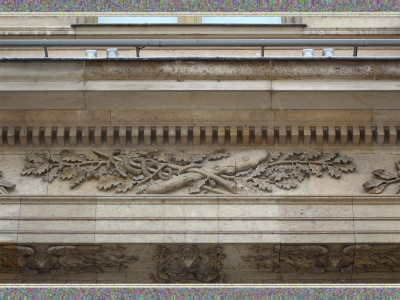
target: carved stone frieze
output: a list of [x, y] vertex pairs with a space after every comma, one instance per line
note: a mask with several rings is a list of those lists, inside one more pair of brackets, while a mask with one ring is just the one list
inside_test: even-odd
[[0, 270], [7, 271], [13, 271], [20, 270], [21, 274], [31, 275], [35, 275], [39, 273], [49, 273], [53, 275], [61, 275], [80, 272], [103, 272], [108, 268], [117, 268], [120, 270], [127, 268], [126, 263], [139, 260], [135, 256], [125, 253], [125, 248], [120, 246], [99, 246], [53, 246], [43, 250], [35, 250], [34, 248], [25, 246], [0, 246]]
[[[12, 190], [14, 189], [16, 185], [12, 183], [5, 180], [0, 179], [0, 190], [0, 194], [8, 194], [8, 190]], [[2, 177], [2, 171], [0, 171], [0, 178]]]
[[254, 246], [248, 249], [258, 254], [241, 257], [244, 261], [248, 262], [250, 267], [278, 273], [318, 273], [333, 272], [352, 273], [352, 269], [354, 256], [349, 247], [344, 248], [344, 250], [338, 249], [330, 249], [328, 247], [317, 245], [283, 245], [270, 248], [264, 248], [260, 246]]
[[157, 255], [153, 257], [158, 266], [158, 271], [154, 278], [156, 282], [161, 283], [212, 283], [221, 282], [222, 278], [222, 272], [221, 274], [222, 265], [221, 260], [226, 257], [223, 253], [222, 248], [218, 246], [216, 247], [205, 249], [202, 252], [197, 246], [191, 245], [182, 245], [174, 252], [164, 246], [160, 245], [157, 250]]
[[353, 267], [355, 273], [376, 272], [400, 272], [400, 249], [399, 245], [358, 245], [346, 247], [343, 251], [344, 253], [353, 254], [354, 256], [354, 263]]
[[44, 180], [50, 182], [58, 177], [69, 181], [72, 188], [87, 180], [94, 178], [98, 181], [97, 187], [104, 190], [114, 188], [116, 192], [125, 192], [132, 190], [137, 193], [160, 194], [167, 193], [188, 186], [188, 193], [193, 194], [214, 193], [219, 194], [257, 192], [271, 192], [273, 188], [292, 189], [311, 175], [322, 176], [324, 172], [335, 178], [339, 178], [343, 173], [355, 171], [355, 167], [350, 157], [339, 155], [338, 151], [323, 155], [320, 150], [291, 150], [284, 153], [278, 152], [271, 153], [263, 149], [247, 150], [228, 153], [224, 150], [195, 154], [189, 154], [182, 152], [149, 151], [130, 149], [122, 153], [118, 150], [107, 153], [94, 150], [81, 155], [69, 150], [64, 150], [57, 155], [50, 154], [47, 150], [42, 153], [31, 153], [26, 155], [27, 163], [22, 171], [22, 175], [42, 175]]
[[394, 174], [388, 171], [382, 169], [378, 169], [373, 171], [372, 174], [374, 174], [376, 178], [373, 178], [363, 184], [363, 187], [371, 194], [378, 194], [382, 193], [387, 186], [393, 184], [397, 183], [398, 184], [395, 188], [394, 193], [399, 195], [400, 191], [400, 161], [396, 161], [395, 164], [397, 169], [396, 174]]

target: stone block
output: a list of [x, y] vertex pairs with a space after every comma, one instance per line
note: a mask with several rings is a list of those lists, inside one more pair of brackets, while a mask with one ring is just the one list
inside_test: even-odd
[[330, 126], [328, 125], [337, 126], [343, 124], [349, 125], [352, 124], [366, 124], [370, 123], [372, 115], [372, 110], [347, 110], [339, 109], [329, 110], [325, 109], [317, 110], [311, 110], [305, 109], [299, 110], [283, 109], [281, 110], [274, 110], [275, 123], [276, 122], [283, 125], [291, 124], [293, 123], [296, 125], [302, 124], [317, 125]]
[[46, 91], [32, 92], [24, 91], [22, 92], [2, 92], [2, 96], [0, 100], [0, 109], [12, 109], [10, 110], [20, 109], [24, 110], [31, 109], [85, 109], [85, 105], [84, 96], [83, 92], [79, 91], [72, 91], [62, 92], [56, 91], [52, 92]]
[[26, 123], [25, 122], [25, 116], [26, 112], [23, 110], [0, 110], [0, 126], [15, 126], [24, 127]]
[[83, 82], [84, 68], [84, 61], [78, 61], [74, 62], [68, 61], [60, 62], [26, 61], [20, 61], [16, 62], [2, 62], [0, 69], [0, 82], [39, 82], [37, 81], [45, 82], [60, 82], [64, 81], [69, 82]]
[[[231, 109], [268, 109], [271, 105], [270, 94], [262, 91], [176, 91], [170, 92], [162, 91], [149, 91], [145, 92], [141, 91], [129, 92], [122, 91], [114, 92], [109, 92], [105, 91], [99, 92], [86, 91], [85, 96], [86, 108], [90, 110], [98, 110], [109, 109], [115, 110], [138, 109], [150, 109], [154, 108], [161, 109], [201, 109], [205, 107], [215, 109], [224, 109], [228, 107]], [[109, 101], [112, 97], [113, 101]]]
[[335, 92], [324, 92], [314, 91], [302, 92], [298, 91], [294, 92], [279, 92], [272, 92], [272, 109], [346, 109], [350, 110], [371, 109], [400, 109], [400, 102], [396, 100], [400, 98], [400, 91], [365, 91], [343, 92], [345, 91]]
[[58, 125], [67, 126], [84, 126], [106, 126], [110, 125], [110, 111], [102, 110], [30, 110], [26, 112], [26, 123], [30, 126], [54, 126]]
[[359, 80], [374, 79], [374, 64], [370, 61], [349, 61], [327, 60], [305, 60], [300, 58], [297, 60], [274, 60], [271, 64], [271, 80], [285, 80], [289, 79], [294, 80], [309, 80], [314, 79], [323, 80], [321, 79], [352, 80], [357, 79]]

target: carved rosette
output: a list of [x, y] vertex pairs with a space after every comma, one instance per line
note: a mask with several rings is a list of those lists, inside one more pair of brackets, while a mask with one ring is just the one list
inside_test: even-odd
[[72, 189], [85, 181], [93, 178], [97, 180], [97, 187], [101, 190], [114, 188], [116, 192], [126, 192], [131, 190], [137, 193], [160, 194], [171, 192], [184, 187], [188, 187], [188, 193], [193, 194], [213, 193], [218, 194], [243, 193], [254, 192], [258, 193], [271, 192], [273, 188], [292, 189], [311, 175], [322, 176], [324, 172], [335, 178], [340, 178], [343, 172], [352, 172], [355, 168], [351, 158], [339, 155], [338, 151], [323, 155], [320, 150], [291, 150], [284, 153], [279, 152], [269, 153], [264, 149], [247, 150], [229, 153], [224, 150], [218, 150], [206, 153], [192, 154], [177, 152], [151, 151], [130, 149], [122, 153], [118, 149], [107, 154], [97, 150], [81, 154], [68, 150], [63, 150], [57, 156], [47, 152], [26, 154], [27, 163], [21, 173], [23, 175], [42, 175], [45, 181], [51, 182], [57, 177], [69, 181]]
[[218, 246], [200, 251], [198, 247], [193, 245], [182, 245], [174, 252], [164, 246], [159, 246], [157, 252], [158, 252], [154, 259], [157, 263], [158, 267], [158, 272], [155, 274], [154, 279], [157, 283], [212, 283], [221, 282], [222, 278], [222, 272], [221, 274], [222, 265], [221, 261], [225, 256], [222, 251], [222, 248]]

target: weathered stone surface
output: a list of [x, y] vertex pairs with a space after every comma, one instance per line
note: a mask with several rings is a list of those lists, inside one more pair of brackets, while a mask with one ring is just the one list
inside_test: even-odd
[[376, 92], [372, 91], [360, 92], [355, 91], [350, 93], [344, 92], [330, 92], [308, 91], [307, 93], [295, 92], [284, 92], [278, 91], [272, 93], [272, 109], [351, 109], [400, 109], [400, 105], [397, 100], [400, 95], [398, 91], [394, 91]]
[[[86, 108], [92, 110], [112, 109], [116, 110], [135, 109], [150, 109], [154, 108], [161, 109], [201, 109], [205, 107], [212, 107], [215, 109], [223, 109], [227, 107], [234, 109], [266, 109], [271, 107], [270, 93], [260, 91], [206, 91], [202, 90], [200, 91], [175, 91], [170, 93], [153, 91], [139, 91], [134, 93], [126, 91], [110, 92], [93, 92], [89, 91], [85, 93]], [[109, 99], [114, 99], [111, 103]], [[242, 101], [246, 98], [246, 102]]]
[[2, 97], [0, 100], [0, 109], [14, 110], [17, 109], [83, 109], [85, 108], [84, 95], [83, 91], [68, 91], [60, 93], [59, 91], [55, 91], [51, 92], [44, 91], [34, 92], [25, 91], [23, 92], [2, 92]]
[[400, 263], [398, 253], [399, 245], [394, 243], [388, 244], [343, 243], [339, 244], [318, 243], [314, 244], [298, 244], [260, 243], [242, 244], [238, 243], [178, 244], [161, 243], [147, 244], [104, 244], [100, 245], [90, 244], [83, 245], [75, 244], [65, 245], [38, 243], [31, 244], [27, 243], [23, 245], [0, 245], [0, 277], [7, 282], [17, 282], [21, 280], [28, 283], [62, 282], [83, 283], [235, 283], [274, 283], [315, 282], [361, 282], [368, 279], [373, 282], [397, 282]]
[[269, 78], [269, 62], [239, 62], [235, 64], [223, 61], [218, 61], [210, 63], [205, 61], [176, 61], [172, 62], [166, 61], [159, 61], [155, 62], [143, 61], [119, 62], [96, 62], [92, 61], [86, 63], [86, 80], [179, 80], [239, 80], [260, 80]]
[[55, 62], [25, 62], [27, 61], [19, 62], [6, 62], [2, 61], [0, 69], [0, 78], [2, 82], [61, 82], [65, 81], [70, 82], [82, 82], [84, 79], [84, 63], [75, 61]]

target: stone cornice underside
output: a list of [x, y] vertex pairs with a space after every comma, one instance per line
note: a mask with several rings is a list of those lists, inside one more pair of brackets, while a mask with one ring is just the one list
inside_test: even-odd
[[377, 125], [379, 126], [363, 125], [356, 126], [348, 125], [309, 126], [309, 124], [302, 126], [280, 124], [279, 126], [270, 125], [270, 126], [225, 125], [218, 124], [214, 127], [211, 123], [206, 126], [180, 126], [144, 124], [140, 126], [32, 126], [25, 127], [19, 126], [0, 126], [1, 139], [0, 145], [6, 147], [2, 150], [7, 151], [7, 147], [44, 146], [48, 147], [79, 146], [107, 146], [130, 147], [135, 146], [139, 147], [212, 146], [258, 146], [262, 145], [291, 146], [297, 146], [301, 145], [308, 146], [342, 146], [351, 145], [356, 146], [385, 145], [394, 146], [400, 143], [400, 127], [398, 122]]

